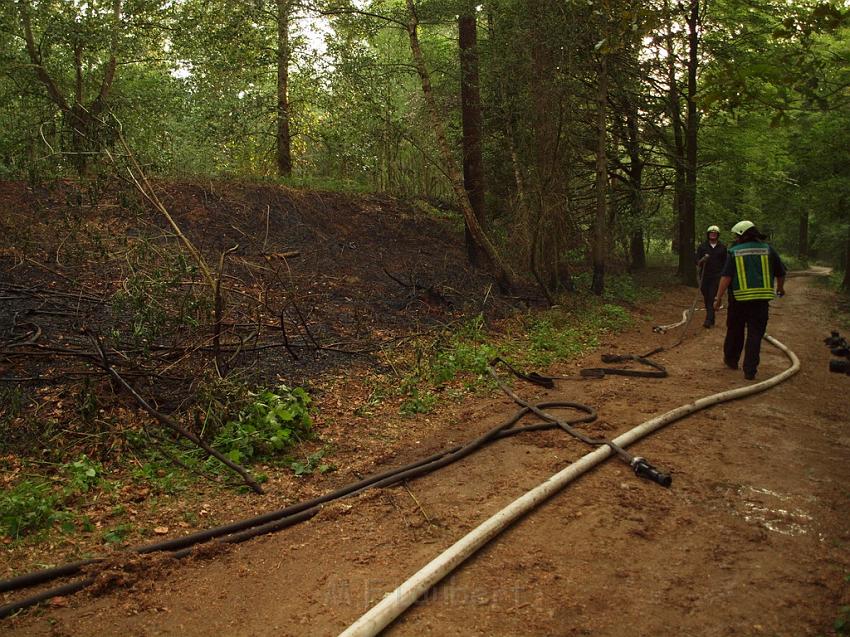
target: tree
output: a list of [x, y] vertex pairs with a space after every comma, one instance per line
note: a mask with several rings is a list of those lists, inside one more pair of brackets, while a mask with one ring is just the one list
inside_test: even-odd
[[597, 78], [596, 131], [597, 138], [596, 147], [596, 212], [594, 220], [592, 250], [592, 268], [593, 272], [591, 290], [599, 296], [604, 290], [605, 265], [608, 249], [607, 206], [608, 189], [607, 132], [608, 71], [607, 54], [600, 52], [599, 59], [599, 69]]
[[696, 285], [696, 272], [692, 259], [693, 250], [695, 246], [695, 223], [696, 205], [699, 114], [697, 108], [697, 80], [699, 29], [700, 16], [699, 9], [699, 0], [690, 0], [688, 18], [687, 16], [688, 34], [687, 89], [686, 98], [687, 112], [685, 128], [685, 179], [682, 204], [679, 211], [679, 260], [678, 271], [684, 282], [690, 285]]
[[277, 120], [276, 139], [276, 154], [278, 174], [285, 177], [291, 176], [292, 167], [290, 121], [290, 110], [288, 94], [289, 80], [289, 67], [291, 59], [290, 34], [290, 17], [292, 9], [292, 0], [277, 0], [277, 53], [276, 57], [277, 75], [277, 103], [276, 116]]
[[422, 92], [427, 106], [431, 124], [436, 138], [446, 173], [451, 183], [467, 227], [474, 241], [486, 256], [497, 280], [504, 289], [510, 289], [514, 284], [514, 275], [509, 266], [505, 263], [484, 231], [475, 214], [464, 186], [462, 172], [458, 166], [447, 137], [443, 118], [440, 113], [433, 94], [430, 76], [418, 37], [419, 20], [413, 0], [406, 0], [408, 15], [407, 29], [413, 60], [421, 82]]
[[[67, 6], [58, 14], [44, 14], [37, 16], [44, 25], [43, 32], [36, 36], [33, 8], [29, 0], [18, 0], [17, 6], [26, 52], [36, 77], [43, 86], [49, 99], [62, 113], [64, 127], [71, 139], [69, 151], [73, 165], [81, 176], [87, 172], [91, 155], [99, 152], [99, 147], [105, 140], [100, 118], [106, 110], [117, 68], [119, 49], [119, 37], [122, 27], [122, 0], [112, 0], [108, 6], [94, 0], [77, 10], [76, 6]], [[61, 20], [59, 28], [48, 29], [46, 25], [56, 18]], [[46, 59], [45, 52], [60, 49], [54, 59]], [[99, 72], [87, 70], [97, 68]]]
[[[485, 183], [482, 150], [482, 114], [479, 81], [477, 41], [477, 17], [474, 3], [470, 2], [464, 6], [464, 12], [458, 17], [463, 143], [463, 165], [464, 183], [472, 209], [479, 224], [486, 229], [485, 198]], [[467, 225], [465, 231], [468, 256], [471, 263], [478, 264], [485, 258]]]
[[711, 177], [700, 189], [710, 207], [735, 219], [749, 218], [770, 231], [772, 238], [805, 263], [811, 255], [839, 263], [844, 252], [846, 215], [841, 197], [845, 195], [848, 175], [842, 164], [846, 159], [846, 89], [850, 84], [850, 53], [847, 46], [846, 13], [837, 3], [819, 2], [784, 3], [768, 2], [747, 6], [721, 0], [714, 4], [704, 41], [707, 60], [702, 79], [701, 102], [711, 120], [707, 140], [717, 137], [716, 148], [707, 159]]

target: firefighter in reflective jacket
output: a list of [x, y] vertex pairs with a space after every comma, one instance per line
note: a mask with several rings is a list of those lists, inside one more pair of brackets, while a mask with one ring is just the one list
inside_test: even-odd
[[[724, 292], [730, 291], [727, 318], [727, 331], [724, 343], [724, 363], [728, 368], [737, 369], [742, 350], [744, 351], [743, 369], [745, 378], [751, 380], [755, 378], [760, 360], [760, 346], [767, 327], [770, 299], [784, 295], [784, 281], [786, 269], [775, 249], [764, 241], [764, 237], [750, 220], [737, 223], [731, 230], [734, 236], [734, 244], [729, 248], [716, 297], [714, 301], [715, 309], [719, 308]], [[774, 292], [774, 278], [777, 283]]]

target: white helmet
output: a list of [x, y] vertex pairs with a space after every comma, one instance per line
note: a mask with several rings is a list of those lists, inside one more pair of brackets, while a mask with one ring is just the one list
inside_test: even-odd
[[742, 220], [733, 226], [731, 230], [732, 233], [738, 236], [741, 236], [748, 230], [755, 227], [754, 223], [748, 220]]
[[720, 231], [719, 227], [715, 225], [712, 225], [707, 228], [706, 233], [717, 232], [719, 235]]

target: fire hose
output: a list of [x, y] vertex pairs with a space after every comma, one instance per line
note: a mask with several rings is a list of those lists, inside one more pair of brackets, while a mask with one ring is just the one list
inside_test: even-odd
[[[396, 619], [419, 598], [515, 521], [564, 488], [571, 482], [604, 461], [614, 453], [611, 446], [602, 445], [543, 482], [492, 516], [418, 571], [347, 628], [339, 637], [373, 637]], [[614, 439], [613, 444], [624, 448], [672, 422], [709, 407], [764, 391], [790, 378], [800, 369], [800, 361], [792, 351], [773, 337], [766, 335], [765, 339], [785, 354], [791, 363], [790, 367], [775, 376], [758, 383], [710, 395], [646, 421]]]
[[[525, 432], [553, 429], [558, 427], [575, 429], [577, 424], [593, 422], [597, 417], [596, 411], [587, 405], [561, 401], [522, 406], [514, 415], [468, 443], [450, 448], [409, 464], [373, 475], [335, 490], [325, 495], [255, 517], [208, 529], [182, 537], [128, 549], [128, 554], [144, 554], [167, 551], [171, 557], [180, 558], [190, 555], [194, 546], [215, 539], [223, 543], [238, 543], [262, 534], [274, 532], [312, 518], [329, 502], [354, 495], [367, 489], [385, 487], [424, 475], [467, 456], [493, 441]], [[95, 581], [97, 565], [107, 560], [102, 557], [78, 561], [21, 575], [0, 581], [0, 593], [20, 590], [83, 573], [82, 578], [0, 606], [0, 620], [22, 609], [58, 596], [67, 596], [91, 586]], [[513, 426], [530, 413], [543, 413], [543, 409], [554, 410], [572, 409], [581, 414], [565, 420], [554, 418], [523, 426]]]
[[[649, 479], [665, 487], [670, 486], [672, 478], [667, 474], [657, 470], [643, 458], [629, 455], [618, 442], [592, 438], [579, 431], [574, 425], [591, 422], [597, 418], [594, 409], [578, 403], [551, 402], [534, 405], [524, 402], [496, 378], [497, 382], [521, 407], [513, 416], [471, 442], [448, 449], [407, 465], [371, 476], [319, 497], [255, 517], [212, 528], [182, 537], [129, 549], [128, 554], [144, 554], [156, 552], [169, 552], [171, 557], [180, 558], [190, 555], [195, 545], [216, 539], [223, 543], [238, 543], [262, 534], [271, 533], [311, 518], [319, 512], [326, 503], [370, 489], [388, 486], [423, 475], [465, 457], [492, 441], [524, 432], [560, 428], [582, 442], [605, 449], [607, 454], [614, 453], [630, 466], [638, 477]], [[19, 590], [92, 570], [107, 559], [102, 557], [83, 560], [26, 574], [0, 581], [0, 593]], [[86, 577], [0, 606], [0, 620], [22, 609], [58, 596], [73, 594], [93, 584], [97, 576], [84, 573]], [[637, 361], [656, 369], [649, 371], [596, 368], [583, 371], [582, 376], [598, 378], [611, 373], [639, 376], [662, 377], [668, 374], [663, 367], [641, 356], [606, 356], [603, 362]], [[556, 376], [546, 377], [535, 373], [525, 376], [500, 359], [495, 359], [490, 365], [503, 362], [517, 375], [531, 382], [551, 387]], [[543, 409], [576, 409], [586, 415], [568, 420], [560, 420]], [[512, 426], [531, 412], [542, 418], [544, 422], [518, 427]], [[496, 374], [490, 366], [490, 374]]]

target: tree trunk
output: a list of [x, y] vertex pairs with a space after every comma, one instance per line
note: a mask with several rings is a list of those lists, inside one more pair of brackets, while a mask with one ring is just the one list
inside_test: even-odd
[[803, 266], [808, 264], [809, 248], [809, 241], [808, 237], [809, 231], [809, 217], [808, 210], [804, 210], [800, 213], [799, 222], [798, 247], [798, 258]]
[[646, 269], [646, 254], [644, 240], [644, 233], [642, 227], [633, 232], [630, 241], [630, 250], [631, 270], [634, 271]]
[[697, 177], [697, 150], [698, 116], [696, 100], [697, 85], [698, 43], [699, 0], [691, 0], [688, 21], [688, 34], [689, 52], [687, 68], [688, 75], [686, 136], [685, 143], [686, 150], [684, 199], [679, 224], [680, 234], [679, 273], [684, 283], [695, 286], [698, 281], [692, 259], [695, 237], [696, 189]]
[[630, 238], [630, 271], [641, 270], [646, 267], [646, 259], [643, 227], [644, 221], [644, 200], [642, 188], [642, 178], [645, 162], [641, 153], [641, 138], [636, 104], [630, 97], [626, 96], [626, 119], [627, 139], [626, 144], [629, 157], [628, 178], [630, 190], [630, 216], [635, 228]]
[[672, 243], [671, 247], [674, 254], [680, 254], [681, 232], [681, 221], [683, 213], [685, 182], [685, 146], [681, 113], [680, 97], [676, 75], [676, 61], [675, 48], [672, 29], [672, 16], [670, 15], [669, 2], [665, 0], [664, 9], [667, 22], [667, 30], [665, 36], [667, 52], [668, 105], [673, 135], [672, 161], [674, 170], [674, 185], [672, 206], [675, 222], [672, 231]]
[[472, 238], [487, 257], [497, 281], [502, 288], [507, 290], [513, 287], [515, 277], [512, 271], [499, 255], [482, 228], [475, 214], [464, 186], [462, 170], [460, 169], [449, 145], [444, 123], [433, 95], [430, 78], [417, 34], [418, 20], [413, 0], [406, 0], [409, 16], [407, 27], [412, 55], [417, 72], [420, 78], [423, 94], [433, 129], [444, 164], [443, 168], [451, 183], [452, 188]]
[[[533, 2], [528, 4], [528, 34], [531, 59], [531, 78], [527, 85], [530, 95], [532, 107], [530, 125], [532, 151], [529, 176], [530, 177], [532, 214], [535, 219], [533, 235], [533, 267], [536, 279], [546, 290], [547, 298], [551, 298], [553, 292], [558, 290], [561, 267], [562, 255], [556, 246], [559, 229], [563, 219], [564, 212], [554, 187], [558, 172], [558, 145], [557, 141], [560, 115], [553, 79], [558, 72], [553, 59], [552, 44], [545, 26], [551, 18], [552, 2]], [[567, 290], [572, 281], [567, 281]]]
[[549, 194], [549, 183], [553, 179], [556, 160], [553, 154], [555, 135], [557, 105], [554, 102], [552, 93], [554, 69], [545, 26], [547, 18], [546, 5], [542, 2], [532, 2], [529, 6], [531, 12], [530, 47], [532, 70], [532, 81], [530, 85], [532, 104], [532, 138], [534, 146], [534, 174], [537, 178], [534, 187], [538, 190], [542, 208], [548, 208], [546, 202]]
[[[458, 18], [461, 79], [462, 128], [463, 132], [463, 172], [465, 188], [474, 214], [482, 228], [486, 228], [485, 197], [485, 182], [482, 152], [482, 116], [479, 83], [477, 40], [477, 22], [474, 4], [469, 4], [465, 13]], [[486, 257], [476, 243], [468, 227], [465, 230], [468, 258], [473, 265], [479, 265]]]
[[597, 112], [596, 133], [597, 137], [596, 160], [596, 207], [592, 251], [592, 264], [593, 272], [591, 289], [594, 294], [601, 295], [604, 290], [605, 265], [607, 246], [607, 125], [606, 109], [608, 96], [608, 81], [607, 58], [605, 52], [600, 52], [600, 56], [597, 86]]
[[290, 108], [288, 100], [288, 85], [289, 75], [288, 71], [291, 55], [291, 50], [289, 36], [289, 27], [291, 7], [291, 0], [277, 0], [277, 15], [278, 37], [277, 60], [277, 116], [276, 149], [277, 170], [279, 175], [285, 177], [291, 176], [292, 170], [290, 122]]
[[845, 292], [850, 292], [850, 224], [847, 224], [847, 237], [844, 241], [844, 278], [841, 282], [841, 286]]

